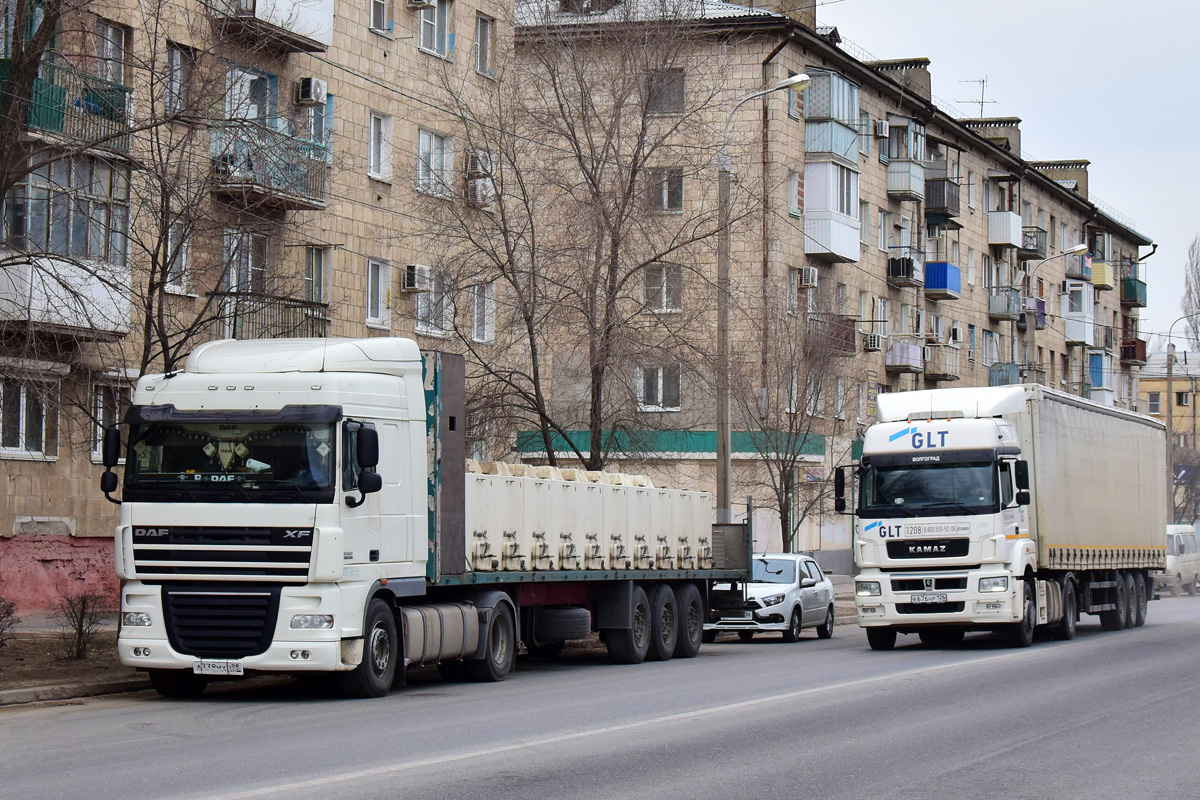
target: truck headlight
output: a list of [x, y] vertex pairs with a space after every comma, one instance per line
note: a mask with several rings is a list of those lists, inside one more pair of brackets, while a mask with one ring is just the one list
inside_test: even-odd
[[329, 629], [333, 628], [334, 620], [334, 615], [320, 615], [300, 614], [294, 616], [290, 624], [291, 629]]
[[856, 582], [856, 595], [860, 597], [876, 597], [881, 596], [881, 587], [879, 582], [869, 581]]
[[123, 625], [127, 627], [148, 627], [152, 625], [151, 617], [149, 613], [145, 612], [125, 612], [123, 615]]
[[772, 606], [782, 602], [785, 597], [785, 593], [781, 593], [762, 598], [761, 601], [764, 606]]
[[1009, 584], [1009, 580], [1007, 576], [999, 577], [981, 578], [979, 584], [979, 590], [981, 593], [1004, 592], [1008, 590]]

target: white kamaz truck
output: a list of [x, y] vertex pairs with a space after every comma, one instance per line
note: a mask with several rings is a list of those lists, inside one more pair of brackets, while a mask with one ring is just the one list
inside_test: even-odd
[[[656, 488], [644, 477], [465, 460], [463, 359], [419, 350], [410, 339], [218, 341], [192, 352], [182, 371], [141, 378], [125, 421], [125, 466], [114, 562], [121, 582], [119, 651], [122, 663], [148, 671], [154, 688], [168, 696], [198, 695], [210, 680], [265, 672], [332, 673], [351, 696], [381, 696], [411, 667], [436, 663], [443, 677], [496, 681], [507, 677], [519, 649], [554, 657], [566, 642], [598, 630], [615, 662], [695, 656], [701, 644], [705, 620], [742, 605], [740, 586], [748, 577], [752, 533], [747, 525], [712, 525], [711, 498], [703, 492]], [[116, 426], [105, 435], [102, 491], [113, 501], [123, 434]], [[739, 591], [714, 592], [716, 581], [735, 584]]]
[[[1099, 615], [1103, 629], [1114, 630], [1143, 625], [1156, 571], [1163, 568], [1166, 503], [1164, 426], [1156, 420], [1035, 385], [945, 389], [880, 395], [877, 422], [866, 432], [859, 469], [855, 538], [857, 622], [865, 628], [872, 649], [891, 650], [899, 633], [916, 634], [926, 643], [954, 643], [973, 630], [1002, 631], [1015, 646], [1029, 646], [1039, 625], [1055, 638], [1073, 639], [1079, 612]], [[845, 508], [845, 478], [840, 471], [834, 480], [840, 510]]]

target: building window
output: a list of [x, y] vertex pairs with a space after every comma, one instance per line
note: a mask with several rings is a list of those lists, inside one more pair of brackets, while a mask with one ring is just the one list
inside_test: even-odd
[[680, 411], [681, 385], [681, 369], [678, 365], [639, 367], [637, 371], [639, 411]]
[[388, 312], [390, 277], [390, 268], [387, 262], [369, 259], [367, 263], [366, 312], [366, 321], [368, 325], [385, 326], [389, 325]]
[[651, 114], [670, 114], [683, 113], [685, 104], [684, 91], [685, 84], [684, 73], [683, 69], [666, 69], [651, 73], [647, 81], [647, 111]]
[[[788, 116], [792, 119], [798, 120], [802, 118], [803, 112], [803, 92], [799, 92], [789, 86], [787, 98], [788, 102]], [[795, 77], [796, 73], [789, 70], [788, 75], [789, 78]]]
[[683, 188], [684, 180], [682, 168], [649, 169], [649, 179], [650, 205], [652, 210], [658, 212], [681, 212], [683, 208]]
[[829, 119], [838, 121], [853, 129], [856, 125], [860, 115], [859, 100], [859, 87], [840, 74], [817, 70], [808, 70], [812, 82], [806, 93], [805, 116], [810, 119]]
[[472, 327], [472, 337], [474, 341], [483, 343], [492, 342], [495, 337], [495, 315], [496, 311], [495, 290], [495, 282], [475, 284], [472, 288], [473, 314]]
[[968, 325], [968, 359], [969, 363], [975, 363], [977, 352], [977, 342], [976, 325]]
[[165, 264], [162, 272], [165, 290], [172, 293], [185, 293], [187, 289], [187, 281], [190, 253], [190, 239], [187, 234], [187, 224], [181, 220], [176, 220], [171, 223], [168, 230], [167, 245], [165, 255]]
[[391, 12], [391, 3], [387, 0], [371, 0], [371, 12], [370, 29], [380, 32], [392, 32], [394, 28], [394, 24]]
[[4, 378], [0, 383], [0, 453], [57, 456], [57, 399], [58, 387], [56, 383], [28, 382], [12, 378]]
[[475, 69], [480, 74], [490, 77], [495, 75], [491, 60], [493, 33], [495, 25], [495, 19], [479, 14], [476, 18], [475, 53]]
[[432, 5], [424, 7], [420, 10], [419, 23], [419, 47], [423, 50], [445, 58], [452, 55], [453, 43], [453, 36], [448, 33], [448, 26], [450, 14], [450, 0], [430, 0]]
[[92, 456], [99, 458], [102, 454], [104, 431], [119, 421], [130, 404], [130, 387], [108, 383], [95, 383], [92, 387]]
[[190, 102], [190, 89], [191, 77], [195, 61], [195, 53], [192, 49], [168, 42], [166, 54], [166, 73], [164, 77], [164, 109], [167, 114], [178, 114], [186, 110]]
[[870, 206], [869, 201], [859, 200], [859, 217], [861, 221], [860, 236], [860, 243], [868, 247], [871, 240], [871, 223]]
[[125, 168], [91, 155], [80, 154], [41, 165], [29, 174], [26, 187], [15, 187], [6, 198], [4, 220], [6, 239], [13, 247], [83, 259], [94, 259], [117, 265], [124, 265], [126, 261], [129, 196], [128, 173]]
[[266, 278], [268, 254], [268, 241], [266, 235], [238, 230], [226, 230], [225, 235], [225, 269], [222, 278], [223, 291], [234, 293], [253, 293], [264, 294], [266, 290]]
[[371, 113], [368, 144], [368, 175], [372, 178], [384, 181], [390, 181], [392, 173], [392, 145], [393, 117], [375, 113]]
[[803, 192], [802, 188], [803, 184], [800, 172], [793, 171], [789, 174], [788, 183], [788, 212], [791, 216], [796, 217], [802, 216], [803, 208]]
[[1149, 392], [1147, 397], [1148, 403], [1148, 413], [1153, 414], [1161, 414], [1161, 392]]
[[317, 246], [306, 246], [305, 253], [304, 291], [305, 300], [317, 303], [324, 303], [326, 293], [325, 289], [327, 270], [328, 249]]
[[417, 185], [418, 191], [444, 197], [450, 190], [452, 183], [452, 171], [453, 167], [452, 144], [450, 138], [425, 130], [420, 130], [418, 137], [418, 168]]
[[890, 214], [882, 209], [878, 211], [878, 241], [877, 245], [879, 250], [888, 253], [889, 245], [888, 229], [890, 225]]
[[1190, 392], [1175, 392], [1175, 405], [1181, 407], [1186, 407], [1190, 405]]
[[999, 360], [999, 342], [997, 333], [990, 330], [984, 330], [982, 333], [982, 349], [981, 360], [984, 365], [990, 365]]
[[860, 108], [859, 113], [859, 133], [858, 142], [860, 155], [866, 156], [870, 156], [870, 145], [872, 133], [870, 113]]
[[645, 280], [645, 310], [656, 312], [676, 312], [682, 310], [682, 267], [674, 264], [651, 264], [644, 268]]
[[976, 205], [976, 194], [975, 173], [972, 171], [968, 171], [967, 190], [967, 203], [969, 208], [974, 209]]
[[809, 373], [806, 377], [805, 384], [805, 409], [806, 413], [809, 418], [815, 418], [824, 416], [824, 412], [825, 400], [819, 380], [813, 373]]
[[96, 53], [97, 75], [102, 79], [121, 85], [125, 84], [126, 55], [129, 49], [130, 30], [111, 21], [101, 19], [97, 21], [96, 38]]
[[453, 329], [454, 311], [451, 289], [451, 277], [449, 273], [432, 269], [426, 266], [416, 266], [419, 290], [416, 300], [416, 315], [415, 328], [418, 333], [433, 336], [445, 336]]
[[800, 269], [790, 268], [787, 272], [786, 307], [787, 314], [796, 314], [799, 308], [800, 280]]

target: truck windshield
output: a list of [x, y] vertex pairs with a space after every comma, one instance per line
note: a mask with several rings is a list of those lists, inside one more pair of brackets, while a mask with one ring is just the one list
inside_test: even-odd
[[335, 452], [334, 424], [326, 422], [171, 421], [134, 423], [130, 431], [130, 450], [125, 472], [125, 499], [132, 501], [255, 502], [300, 503], [333, 501]]
[[908, 465], [869, 467], [864, 470], [861, 488], [859, 514], [866, 517], [898, 517], [993, 513], [998, 510], [996, 465], [992, 462], [934, 465]]
[[795, 580], [795, 562], [791, 560], [777, 559], [756, 559], [753, 564], [752, 577], [753, 582], [777, 583], [782, 584], [792, 584]]

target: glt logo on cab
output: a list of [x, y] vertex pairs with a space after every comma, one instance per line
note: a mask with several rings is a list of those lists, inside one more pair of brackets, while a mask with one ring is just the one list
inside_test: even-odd
[[889, 442], [893, 442], [903, 437], [911, 435], [911, 444], [914, 449], [928, 449], [945, 447], [948, 430], [920, 432], [914, 425], [890, 435]]

